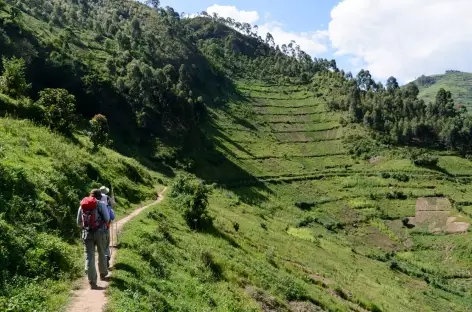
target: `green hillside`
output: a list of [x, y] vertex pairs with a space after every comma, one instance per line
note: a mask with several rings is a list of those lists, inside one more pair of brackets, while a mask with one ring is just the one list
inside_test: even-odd
[[469, 186], [472, 179], [472, 117], [457, 109], [450, 93], [439, 89], [430, 104], [418, 98], [419, 91], [413, 84], [401, 89], [393, 80], [383, 88], [373, 82], [368, 72], [362, 71], [356, 79], [337, 68], [335, 60], [313, 59], [292, 42], [278, 47], [270, 34], [262, 39], [250, 25], [204, 13], [196, 18], [183, 18], [171, 8], [151, 7], [132, 1], [98, 1], [28, 0], [0, 2], [0, 251], [0, 311], [64, 311], [77, 278], [82, 275], [83, 258], [75, 218], [78, 202], [92, 187], [112, 183], [119, 202], [118, 216], [124, 216], [141, 202], [153, 199], [164, 184], [171, 186], [162, 205], [153, 207], [124, 227], [110, 285], [107, 311], [472, 311], [471, 239], [472, 197]]
[[465, 105], [468, 109], [472, 109], [472, 73], [451, 71], [441, 75], [423, 76], [414, 81], [418, 86], [420, 90], [420, 98], [424, 99], [426, 102], [433, 101], [438, 91], [442, 88], [451, 91], [454, 99], [457, 104]]
[[437, 168], [430, 169], [414, 166], [402, 148], [378, 149], [374, 157], [363, 160], [350, 157], [345, 139], [350, 134], [366, 134], [356, 126], [341, 127], [338, 122], [342, 114], [327, 111], [327, 100], [333, 95], [326, 86], [330, 75], [317, 77], [318, 96], [305, 87], [269, 86], [254, 82], [240, 82], [236, 86], [245, 97], [220, 108], [209, 108], [211, 119], [205, 126], [205, 130], [212, 133], [212, 141], [233, 167], [221, 163], [216, 166], [206, 163], [197, 164], [197, 174], [209, 180], [225, 181], [224, 185], [217, 186], [210, 199], [210, 213], [215, 218], [214, 226], [203, 232], [191, 232], [170, 200], [132, 223], [125, 234], [113, 281], [110, 311], [142, 310], [293, 311], [467, 311], [472, 308], [470, 301], [470, 268], [471, 234], [432, 234], [427, 227], [408, 228], [401, 221], [406, 217], [414, 216], [417, 197], [447, 196], [455, 205], [446, 215], [465, 222], [471, 222], [469, 185], [472, 165], [469, 161], [453, 155], [440, 156]]

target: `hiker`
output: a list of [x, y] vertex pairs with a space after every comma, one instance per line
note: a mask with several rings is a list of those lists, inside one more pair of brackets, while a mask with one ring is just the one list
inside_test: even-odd
[[108, 187], [102, 186], [100, 190], [102, 197], [100, 201], [104, 203], [107, 206], [110, 217], [110, 221], [106, 225], [107, 229], [106, 238], [106, 248], [107, 266], [109, 269], [110, 265], [111, 254], [110, 247], [110, 227], [111, 223], [115, 218], [113, 207], [114, 206], [114, 202], [112, 198], [108, 195], [109, 191]]
[[97, 248], [98, 256], [98, 264], [101, 281], [107, 278], [108, 270], [106, 260], [106, 239], [105, 241], [107, 231], [106, 226], [110, 219], [108, 211], [105, 205], [100, 201], [102, 196], [100, 190], [95, 189], [90, 192], [89, 197], [86, 197], [81, 201], [77, 216], [77, 224], [82, 227], [82, 238], [84, 242], [84, 247], [86, 259], [85, 264], [85, 269], [88, 276], [89, 283], [92, 289], [97, 289], [97, 274], [95, 264], [95, 247]]

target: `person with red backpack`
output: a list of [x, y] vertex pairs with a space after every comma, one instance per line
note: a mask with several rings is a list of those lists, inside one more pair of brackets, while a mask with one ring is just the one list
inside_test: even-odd
[[107, 229], [106, 224], [109, 222], [110, 218], [106, 205], [100, 201], [102, 195], [100, 190], [95, 189], [90, 192], [89, 197], [85, 197], [81, 202], [78, 210], [77, 223], [82, 229], [82, 237], [84, 244], [85, 255], [86, 259], [85, 264], [85, 269], [91, 289], [97, 289], [97, 274], [95, 264], [95, 248], [97, 249], [98, 255], [98, 263], [101, 280], [105, 280], [108, 274], [108, 270], [106, 256], [106, 237]]

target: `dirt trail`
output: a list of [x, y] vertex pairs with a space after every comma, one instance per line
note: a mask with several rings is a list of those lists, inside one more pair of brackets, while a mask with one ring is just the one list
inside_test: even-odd
[[[102, 312], [107, 302], [106, 292], [109, 285], [109, 281], [102, 281], [98, 278], [98, 289], [91, 290], [86, 277], [84, 276], [81, 289], [74, 291], [70, 304], [67, 309], [68, 312]], [[111, 238], [111, 242], [117, 242], [116, 234], [121, 231], [124, 225], [146, 209], [158, 203], [164, 199], [163, 195], [167, 188], [165, 188], [159, 195], [157, 200], [151, 204], [137, 209], [127, 216], [116, 222], [116, 226], [113, 226], [113, 238]], [[112, 253], [110, 265], [113, 266], [117, 250], [116, 246], [112, 246]], [[96, 255], [96, 261], [98, 261], [98, 255]], [[98, 263], [95, 264], [98, 270]], [[109, 276], [113, 273], [110, 270]]]

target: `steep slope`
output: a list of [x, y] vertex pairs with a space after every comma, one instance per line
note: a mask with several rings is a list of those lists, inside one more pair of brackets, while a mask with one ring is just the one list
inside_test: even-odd
[[451, 91], [455, 102], [458, 104], [463, 105], [470, 109], [472, 108], [472, 73], [453, 71], [449, 71], [441, 75], [423, 76], [414, 81], [418, 86], [420, 90], [419, 97], [423, 99], [427, 102], [433, 102], [438, 91], [442, 88]]
[[[242, 35], [233, 29], [236, 23], [205, 16], [190, 20], [184, 19], [171, 8], [151, 8], [134, 1], [94, 1], [32, 0], [0, 1], [0, 52], [2, 67], [0, 81], [1, 146], [0, 151], [0, 224], [1, 228], [0, 241], [0, 309], [27, 311], [32, 310], [57, 310], [64, 304], [73, 279], [79, 275], [81, 259], [78, 230], [74, 223], [78, 200], [91, 188], [104, 184], [112, 184], [121, 204], [117, 214], [122, 215], [135, 204], [154, 196], [156, 187], [161, 186], [163, 174], [172, 177], [174, 169], [194, 169], [203, 148], [212, 162], [231, 163], [212, 146], [205, 145], [209, 140], [199, 126], [206, 116], [206, 105], [224, 105], [235, 93], [231, 77], [267, 78], [271, 82], [292, 82], [307, 81], [315, 72], [335, 67], [335, 63], [324, 60], [314, 61], [295, 45], [283, 46], [285, 52], [251, 32], [251, 26], [243, 25], [250, 36]], [[88, 137], [91, 130], [89, 120], [98, 113], [107, 117], [112, 143], [111, 147], [94, 149]]]
[[[210, 201], [210, 211], [215, 218], [214, 227], [207, 231], [192, 233], [170, 202], [133, 222], [123, 240], [123, 248], [117, 260], [117, 271], [112, 286], [110, 309], [114, 311], [138, 310], [147, 311], [208, 310], [229, 311], [467, 311], [471, 309], [470, 294], [470, 269], [471, 233], [451, 234], [444, 232], [433, 234], [429, 227], [412, 226], [403, 219], [421, 215], [415, 211], [416, 199], [422, 197], [447, 197], [455, 204], [451, 209], [438, 215], [437, 226], [445, 225], [448, 217], [455, 217], [457, 221], [471, 222], [470, 195], [466, 190], [472, 174], [472, 166], [469, 161], [447, 153], [439, 157], [439, 166], [430, 169], [414, 166], [402, 148], [376, 149], [375, 157], [365, 160], [350, 157], [352, 146], [347, 137], [355, 133], [366, 136], [363, 129], [355, 126], [341, 127], [338, 122], [342, 114], [327, 111], [327, 105], [334, 95], [335, 89], [326, 84], [330, 77], [320, 76], [315, 81], [317, 92], [313, 93], [305, 86], [271, 86], [253, 82], [238, 82], [237, 87], [241, 96], [224, 107], [209, 107], [210, 120], [204, 126], [218, 152], [226, 157], [227, 161], [208, 155], [209, 160], [196, 164], [196, 174], [208, 180], [220, 181]], [[370, 141], [366, 138], [363, 144], [367, 150]]]
[[67, 139], [25, 120], [18, 120], [7, 118], [0, 118], [0, 184], [1, 188], [0, 203], [0, 273], [2, 277], [0, 285], [0, 310], [5, 311], [59, 310], [67, 301], [72, 281], [81, 275], [83, 265], [79, 231], [75, 223], [78, 204], [78, 200], [86, 195], [91, 189], [106, 185], [112, 185], [118, 205], [117, 217], [123, 216], [139, 203], [154, 198], [158, 189], [162, 188], [162, 175], [145, 168], [133, 159], [125, 157], [111, 150], [103, 148], [96, 152], [92, 152], [92, 145], [88, 138], [80, 135]]
[[[112, 182], [124, 208], [154, 195], [154, 187], [162, 184], [162, 171], [172, 177], [174, 167], [190, 171], [208, 183], [216, 183], [209, 210], [216, 221], [202, 231], [191, 231], [178, 206], [170, 202], [142, 216], [126, 229], [111, 283], [110, 311], [180, 311], [209, 310], [232, 311], [264, 310], [289, 311], [471, 311], [471, 232], [458, 233], [470, 222], [472, 199], [467, 189], [472, 173], [471, 163], [452, 152], [433, 150], [439, 146], [471, 140], [470, 120], [451, 113], [449, 95], [430, 109], [432, 119], [415, 121], [416, 130], [442, 122], [441, 136], [432, 136], [431, 153], [438, 154], [438, 164], [419, 168], [408, 157], [415, 147], [387, 146], [375, 141], [361, 123], [375, 126], [370, 109], [379, 109], [395, 131], [379, 135], [380, 139], [405, 138], [403, 144], [415, 144], [414, 136], [404, 129], [413, 129], [408, 118], [424, 108], [414, 94], [394, 94], [401, 105], [389, 108], [392, 98], [383, 90], [360, 91], [354, 80], [345, 78], [334, 61], [313, 60], [294, 44], [275, 46], [269, 35], [265, 40], [252, 31], [251, 26], [216, 17], [203, 16], [184, 20], [172, 8], [150, 8], [133, 1], [62, 1], [25, 0], [0, 6], [0, 54], [5, 57], [20, 56], [27, 62], [27, 80], [33, 88], [14, 99], [0, 93], [1, 115], [35, 119], [35, 123], [7, 118], [0, 119], [2, 141], [1, 158], [0, 234], [1, 262], [0, 308], [14, 310], [59, 310], [66, 300], [71, 280], [79, 274], [80, 256], [74, 219], [77, 201], [90, 187]], [[77, 99], [77, 131], [65, 137], [40, 126], [46, 120], [29, 115], [32, 109], [41, 109], [38, 92], [46, 88], [64, 88]], [[95, 154], [87, 137], [89, 119], [98, 112], [108, 116], [115, 151], [101, 147]], [[346, 112], [330, 111], [342, 105]], [[353, 98], [346, 97], [353, 86]], [[353, 114], [356, 124], [348, 124]]]

